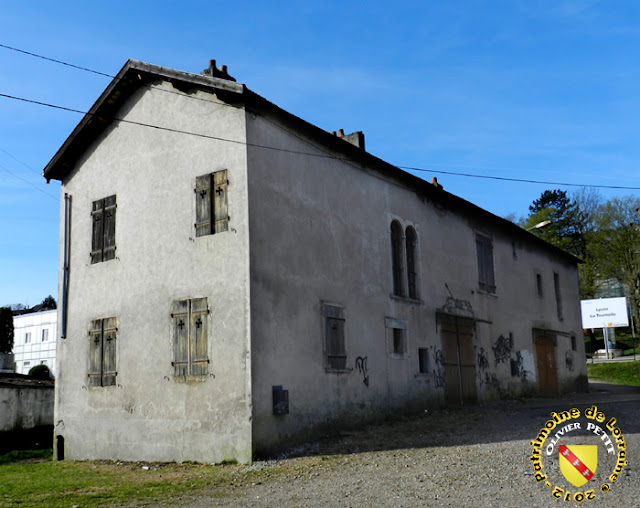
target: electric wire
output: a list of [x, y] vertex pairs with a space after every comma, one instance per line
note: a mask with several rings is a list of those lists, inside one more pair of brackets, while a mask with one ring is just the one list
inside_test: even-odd
[[[311, 143], [294, 132], [288, 130], [267, 118], [269, 122], [317, 149], [325, 152], [324, 154], [312, 153], [263, 145], [242, 141], [234, 140], [193, 132], [123, 119], [114, 116], [110, 120], [171, 132], [178, 133], [265, 149], [309, 156], [329, 158], [352, 164], [354, 161], [332, 155], [322, 148]], [[397, 165], [398, 168], [410, 171], [435, 173], [468, 178], [486, 179], [519, 183], [546, 185], [626, 190], [640, 190], [640, 187], [611, 185], [558, 182], [542, 180], [525, 179], [476, 174]], [[114, 79], [116, 76], [35, 53], [6, 45], [0, 43], [0, 47], [79, 70]], [[0, 97], [16, 100], [61, 110], [86, 115], [91, 113], [76, 109], [0, 93]], [[180, 92], [143, 85], [151, 90], [175, 94], [185, 98], [198, 100], [206, 102], [210, 101], [191, 95], [187, 96]], [[220, 103], [226, 106], [235, 107], [224, 103]]]

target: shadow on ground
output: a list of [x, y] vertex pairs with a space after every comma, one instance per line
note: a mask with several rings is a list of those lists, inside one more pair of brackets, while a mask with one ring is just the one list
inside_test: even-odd
[[589, 393], [575, 393], [554, 399], [542, 398], [496, 401], [469, 406], [430, 411], [417, 415], [392, 418], [376, 424], [364, 425], [362, 429], [344, 432], [293, 448], [275, 458], [369, 452], [417, 448], [462, 446], [533, 439], [553, 412], [560, 412], [576, 407], [584, 415], [584, 410], [594, 405], [608, 417], [614, 416], [623, 434], [640, 433], [640, 388], [600, 383], [589, 383]]

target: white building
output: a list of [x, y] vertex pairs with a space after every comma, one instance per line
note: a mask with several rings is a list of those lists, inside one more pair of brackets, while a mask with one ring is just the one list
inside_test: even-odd
[[51, 374], [55, 376], [57, 324], [57, 309], [26, 313], [14, 316], [14, 344], [13, 349], [16, 372], [20, 374], [28, 374], [30, 369], [36, 365], [45, 364], [49, 367]]
[[55, 412], [57, 451], [70, 459], [104, 459], [217, 462], [232, 459], [247, 463], [255, 453], [270, 453], [299, 441], [389, 414], [532, 393], [551, 396], [586, 387], [587, 380], [578, 295], [577, 259], [525, 230], [366, 152], [362, 133], [332, 135], [277, 107], [212, 65], [203, 76], [129, 60], [44, 170], [44, 178], [61, 180], [60, 325]]

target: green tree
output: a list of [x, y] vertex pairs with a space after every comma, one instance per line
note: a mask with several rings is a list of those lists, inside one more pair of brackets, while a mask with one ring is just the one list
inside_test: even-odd
[[56, 300], [54, 299], [52, 295], [48, 295], [42, 302], [41, 305], [45, 306], [44, 307], [44, 308], [52, 310], [57, 308]]
[[13, 315], [10, 307], [2, 307], [0, 310], [0, 353], [8, 353], [12, 352], [14, 340], [14, 336]]

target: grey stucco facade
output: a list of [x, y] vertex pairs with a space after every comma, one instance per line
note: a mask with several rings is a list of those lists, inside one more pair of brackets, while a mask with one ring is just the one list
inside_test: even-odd
[[[63, 437], [66, 458], [217, 462], [232, 459], [247, 463], [255, 452], [268, 453], [299, 440], [390, 413], [526, 393], [555, 394], [584, 387], [586, 377], [575, 259], [513, 225], [433, 185], [400, 171], [352, 144], [294, 117], [217, 71], [211, 76], [193, 75], [130, 60], [45, 169], [45, 178], [62, 180], [63, 205], [61, 212], [60, 321], [56, 391], [56, 435]], [[210, 188], [200, 187], [203, 175], [213, 175]], [[113, 256], [95, 255], [109, 243]], [[199, 232], [210, 222], [213, 234]]]

